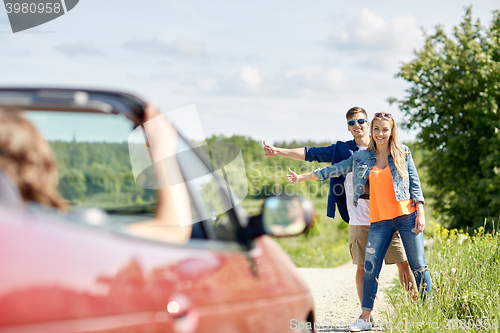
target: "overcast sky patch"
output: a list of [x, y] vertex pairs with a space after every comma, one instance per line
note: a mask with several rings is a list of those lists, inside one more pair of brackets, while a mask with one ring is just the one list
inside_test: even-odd
[[[405, 115], [394, 106], [387, 103], [388, 96], [402, 98], [409, 85], [395, 76], [402, 61], [408, 62], [415, 57], [412, 51], [424, 47], [421, 26], [432, 33], [436, 25], [442, 24], [448, 33], [463, 19], [464, 8], [474, 0], [423, 0], [416, 2], [377, 1], [337, 2], [322, 0], [311, 2], [292, 2], [284, 0], [269, 2], [210, 2], [195, 0], [189, 2], [145, 0], [138, 7], [137, 2], [86, 0], [66, 15], [23, 33], [12, 34], [5, 10], [0, 12], [0, 84], [83, 86], [130, 91], [139, 94], [166, 111], [193, 104], [197, 106], [207, 135], [216, 134], [261, 136], [270, 141], [288, 139], [324, 140], [351, 139], [345, 123], [345, 112], [354, 105], [365, 107], [371, 116], [378, 111], [391, 112], [398, 121]], [[492, 18], [491, 11], [499, 8], [497, 0], [474, 1], [473, 16], [488, 25]], [[414, 134], [405, 137], [403, 130], [402, 140], [412, 140]], [[274, 119], [268, 124], [263, 124], [262, 119]], [[119, 8], [119, 15], [108, 15], [115, 12]]]
[[55, 50], [69, 57], [82, 56], [104, 56], [104, 53], [100, 50], [96, 48], [93, 44], [85, 42], [78, 42], [74, 43], [67, 43], [59, 44], [54, 46], [54, 50]]
[[144, 38], [142, 39], [136, 39], [125, 42], [122, 46], [126, 49], [135, 52], [164, 57], [198, 59], [207, 57], [207, 52], [204, 46], [198, 43], [194, 43], [183, 39], [180, 39], [172, 43], [166, 43], [154, 38]]
[[318, 94], [331, 94], [343, 90], [346, 79], [344, 72], [340, 68], [325, 66], [307, 66], [291, 70], [286, 70], [276, 74], [264, 74], [258, 67], [248, 66], [242, 66], [241, 68], [224, 77], [219, 79], [210, 85], [204, 85], [217, 94], [227, 95], [281, 97], [287, 96], [293, 98]]

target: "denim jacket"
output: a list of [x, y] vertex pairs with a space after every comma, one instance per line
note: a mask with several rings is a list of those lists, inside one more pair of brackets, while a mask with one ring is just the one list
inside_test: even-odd
[[[327, 147], [305, 147], [305, 160], [310, 162], [315, 161], [322, 163], [327, 162], [333, 164], [349, 159], [359, 149], [354, 140], [344, 142], [339, 141]], [[344, 186], [345, 177], [342, 174], [341, 176], [332, 178], [330, 181], [330, 185], [327, 204], [327, 216], [333, 218], [335, 217], [336, 207], [337, 207], [342, 219], [349, 224], [349, 216], [347, 206], [347, 201]]]
[[[371, 171], [377, 161], [374, 150], [365, 150], [357, 152], [348, 159], [324, 168], [320, 168], [314, 171], [318, 179], [322, 181], [331, 177], [335, 177], [352, 172], [353, 176], [353, 190], [354, 196], [353, 203], [356, 207], [359, 198], [362, 193]], [[412, 199], [412, 204], [414, 207], [418, 201], [424, 202], [424, 198], [422, 192], [420, 182], [409, 148], [401, 144], [403, 150], [407, 153], [405, 165], [408, 174], [406, 177], [402, 177], [396, 168], [392, 157], [389, 153], [388, 160], [393, 182], [397, 202], [398, 201]]]

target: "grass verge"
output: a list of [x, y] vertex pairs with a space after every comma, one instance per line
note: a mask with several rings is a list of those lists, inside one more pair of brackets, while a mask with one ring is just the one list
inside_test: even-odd
[[383, 316], [384, 331], [392, 332], [497, 332], [499, 327], [500, 305], [500, 238], [497, 233], [485, 233], [482, 227], [471, 236], [461, 230], [448, 230], [444, 228], [434, 228], [431, 245], [425, 254], [431, 275], [433, 288], [433, 300], [422, 305], [420, 300], [415, 302], [410, 301], [398, 285], [387, 291], [392, 309]]

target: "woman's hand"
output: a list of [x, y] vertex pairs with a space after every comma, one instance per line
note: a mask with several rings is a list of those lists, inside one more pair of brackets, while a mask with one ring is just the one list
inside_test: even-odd
[[289, 174], [286, 176], [290, 184], [295, 184], [302, 181], [306, 181], [311, 180], [318, 179], [318, 178], [314, 172], [307, 173], [299, 175], [298, 174], [294, 172], [289, 168]]
[[418, 234], [424, 231], [426, 223], [425, 219], [425, 215], [423, 206], [422, 202], [418, 202], [416, 206], [417, 206], [417, 216], [415, 222], [414, 231], [415, 229], [415, 234], [419, 235]]
[[289, 174], [286, 176], [290, 184], [295, 184], [301, 181], [300, 179], [300, 175], [294, 172], [289, 168], [288, 170], [290, 174]]

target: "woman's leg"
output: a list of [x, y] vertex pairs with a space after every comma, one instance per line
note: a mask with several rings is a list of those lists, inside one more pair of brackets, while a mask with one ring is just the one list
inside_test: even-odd
[[365, 261], [363, 283], [363, 292], [362, 309], [370, 311], [373, 309], [374, 300], [378, 287], [378, 282], [377, 282], [384, 258], [393, 236], [394, 231], [392, 224], [392, 219], [383, 221], [372, 223], [369, 230], [365, 254]]
[[425, 258], [423, 239], [423, 233], [416, 235], [412, 230], [414, 227], [416, 216], [416, 212], [409, 215], [404, 215], [394, 219], [396, 228], [398, 229], [403, 242], [408, 261], [416, 280], [417, 286], [421, 292], [421, 297], [424, 301], [427, 297], [432, 298], [432, 290], [431, 279]]

